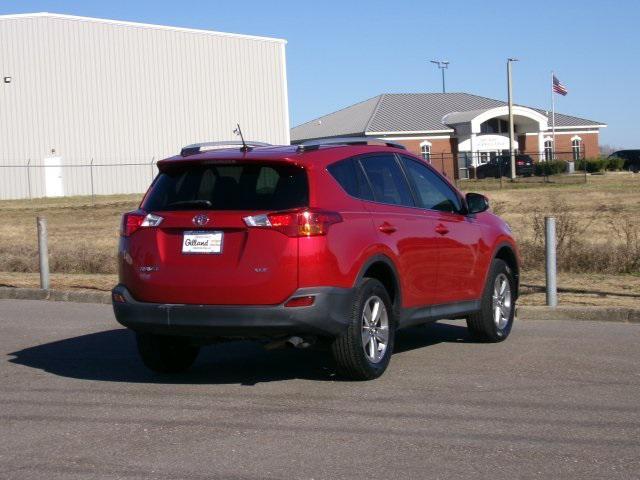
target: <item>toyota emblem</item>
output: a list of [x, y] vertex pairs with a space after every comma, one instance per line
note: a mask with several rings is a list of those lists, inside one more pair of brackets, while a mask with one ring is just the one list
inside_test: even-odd
[[209, 218], [207, 215], [203, 214], [197, 214], [192, 220], [193, 224], [200, 227], [204, 226], [209, 222]]

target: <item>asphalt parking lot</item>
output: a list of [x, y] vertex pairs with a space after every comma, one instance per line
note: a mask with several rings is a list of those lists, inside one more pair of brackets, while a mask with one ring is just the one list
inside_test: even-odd
[[32, 301], [1, 300], [0, 311], [0, 478], [127, 478], [179, 479], [366, 478], [640, 478], [640, 325], [614, 323], [525, 321], [516, 323], [511, 338], [503, 344], [480, 344], [471, 342], [462, 323], [449, 322], [408, 330], [401, 334], [389, 371], [378, 381], [362, 383], [341, 382], [334, 377], [331, 366], [320, 352], [291, 350], [267, 352], [254, 343], [235, 343], [205, 349], [191, 373], [176, 377], [157, 376], [145, 370], [137, 358], [132, 335], [115, 323], [109, 306]]

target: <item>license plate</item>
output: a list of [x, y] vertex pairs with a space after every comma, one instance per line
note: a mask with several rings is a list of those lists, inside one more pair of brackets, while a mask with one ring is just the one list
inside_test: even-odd
[[217, 254], [222, 252], [223, 236], [223, 232], [207, 231], [188, 231], [183, 233], [182, 253], [197, 254]]

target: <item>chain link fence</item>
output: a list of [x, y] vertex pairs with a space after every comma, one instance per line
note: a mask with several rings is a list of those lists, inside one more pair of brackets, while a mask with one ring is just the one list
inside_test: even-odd
[[[85, 196], [144, 193], [157, 172], [156, 158], [133, 159], [64, 159], [55, 157], [37, 161], [6, 161], [0, 164], [0, 200], [64, 196]], [[564, 175], [563, 181], [586, 181], [588, 163], [581, 152], [570, 151], [550, 153], [526, 152], [516, 154], [516, 176], [518, 180], [549, 182], [559, 179], [558, 175]], [[433, 167], [457, 183], [461, 180], [491, 178], [501, 179], [510, 177], [510, 159], [508, 154], [493, 152], [467, 153], [432, 153], [425, 158]]]
[[[516, 172], [516, 181], [540, 182], [562, 181], [567, 182], [586, 182], [586, 175], [588, 171], [588, 164], [582, 151], [552, 152], [519, 152], [515, 154]], [[436, 169], [457, 183], [459, 180], [494, 179], [511, 178], [511, 161], [508, 152], [461, 152], [457, 154], [444, 152], [434, 153], [422, 157]]]
[[64, 196], [85, 196], [144, 193], [157, 172], [156, 158], [130, 160], [104, 159], [99, 161], [89, 160], [76, 160], [60, 159], [56, 157], [38, 161], [8, 162], [0, 164], [0, 200]]

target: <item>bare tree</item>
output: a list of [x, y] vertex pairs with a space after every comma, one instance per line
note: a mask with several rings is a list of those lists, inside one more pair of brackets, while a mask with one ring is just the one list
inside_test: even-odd
[[607, 156], [619, 150], [622, 150], [622, 147], [620, 147], [613, 145], [607, 144], [603, 144], [601, 145], [600, 146], [600, 154], [603, 156]]

